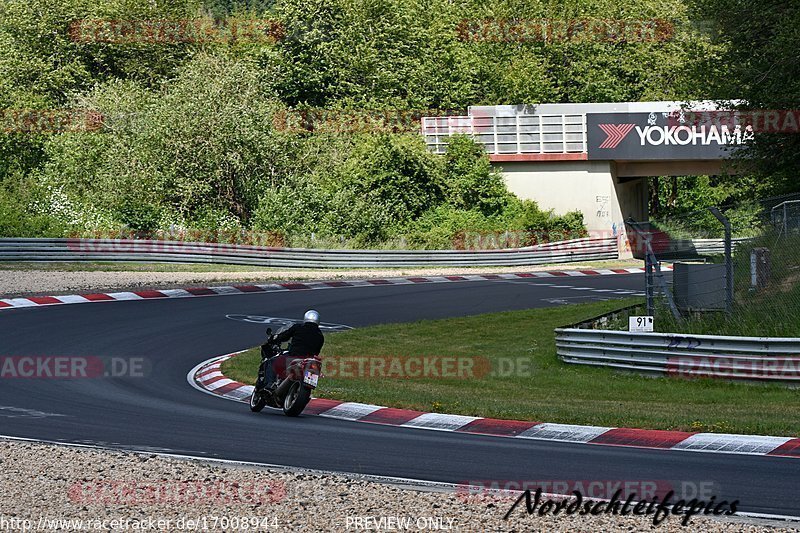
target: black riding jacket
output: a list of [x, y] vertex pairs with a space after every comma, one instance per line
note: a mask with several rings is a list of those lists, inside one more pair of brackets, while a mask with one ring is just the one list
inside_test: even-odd
[[288, 350], [291, 356], [300, 357], [319, 354], [324, 344], [324, 337], [318, 325], [311, 322], [307, 322], [300, 324], [294, 324], [289, 328], [277, 334], [274, 339], [276, 342], [281, 343], [291, 339]]

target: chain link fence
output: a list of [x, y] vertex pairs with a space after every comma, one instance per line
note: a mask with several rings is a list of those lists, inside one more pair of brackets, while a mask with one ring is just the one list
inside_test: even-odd
[[783, 197], [706, 209], [640, 222], [629, 220], [627, 224], [634, 256], [645, 261], [646, 275], [647, 313], [655, 316], [655, 331], [720, 335], [800, 337], [800, 194]]

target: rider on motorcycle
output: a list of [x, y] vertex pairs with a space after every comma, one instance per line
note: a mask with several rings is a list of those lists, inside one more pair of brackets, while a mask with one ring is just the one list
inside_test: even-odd
[[[314, 310], [309, 310], [304, 314], [303, 324], [297, 323], [271, 337], [267, 344], [279, 344], [286, 341], [290, 341], [287, 354], [282, 354], [275, 357], [285, 356], [289, 359], [303, 358], [319, 354], [324, 344], [324, 337], [319, 327], [319, 313]], [[277, 386], [275, 373], [272, 364], [273, 358], [263, 360], [259, 370], [256, 386], [258, 389], [266, 387], [273, 390]]]

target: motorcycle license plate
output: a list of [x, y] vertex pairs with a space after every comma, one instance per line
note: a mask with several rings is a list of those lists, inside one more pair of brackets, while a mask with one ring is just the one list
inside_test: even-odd
[[306, 371], [304, 377], [304, 383], [308, 384], [309, 386], [316, 387], [318, 382], [319, 376], [318, 374], [308, 371]]

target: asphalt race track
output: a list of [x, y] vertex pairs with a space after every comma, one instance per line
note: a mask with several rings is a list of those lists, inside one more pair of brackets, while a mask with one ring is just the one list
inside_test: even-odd
[[66, 305], [0, 311], [0, 336], [3, 356], [46, 355], [144, 357], [153, 364], [148, 378], [56, 380], [52, 379], [0, 379], [0, 435], [78, 443], [338, 471], [457, 483], [475, 480], [663, 480], [712, 484], [717, 501], [739, 499], [741, 511], [800, 516], [800, 502], [795, 494], [800, 468], [800, 461], [789, 458], [641, 449], [503, 438], [383, 426], [307, 416], [292, 420], [277, 412], [250, 413], [247, 406], [206, 395], [191, 387], [185, 379], [190, 369], [207, 358], [257, 345], [264, 336], [263, 325], [225, 319], [227, 313], [299, 318], [308, 307], [318, 308], [324, 321], [356, 326], [557, 305], [603, 298], [619, 298], [642, 289], [642, 274], [505, 281], [501, 280], [261, 293], [210, 297]]

